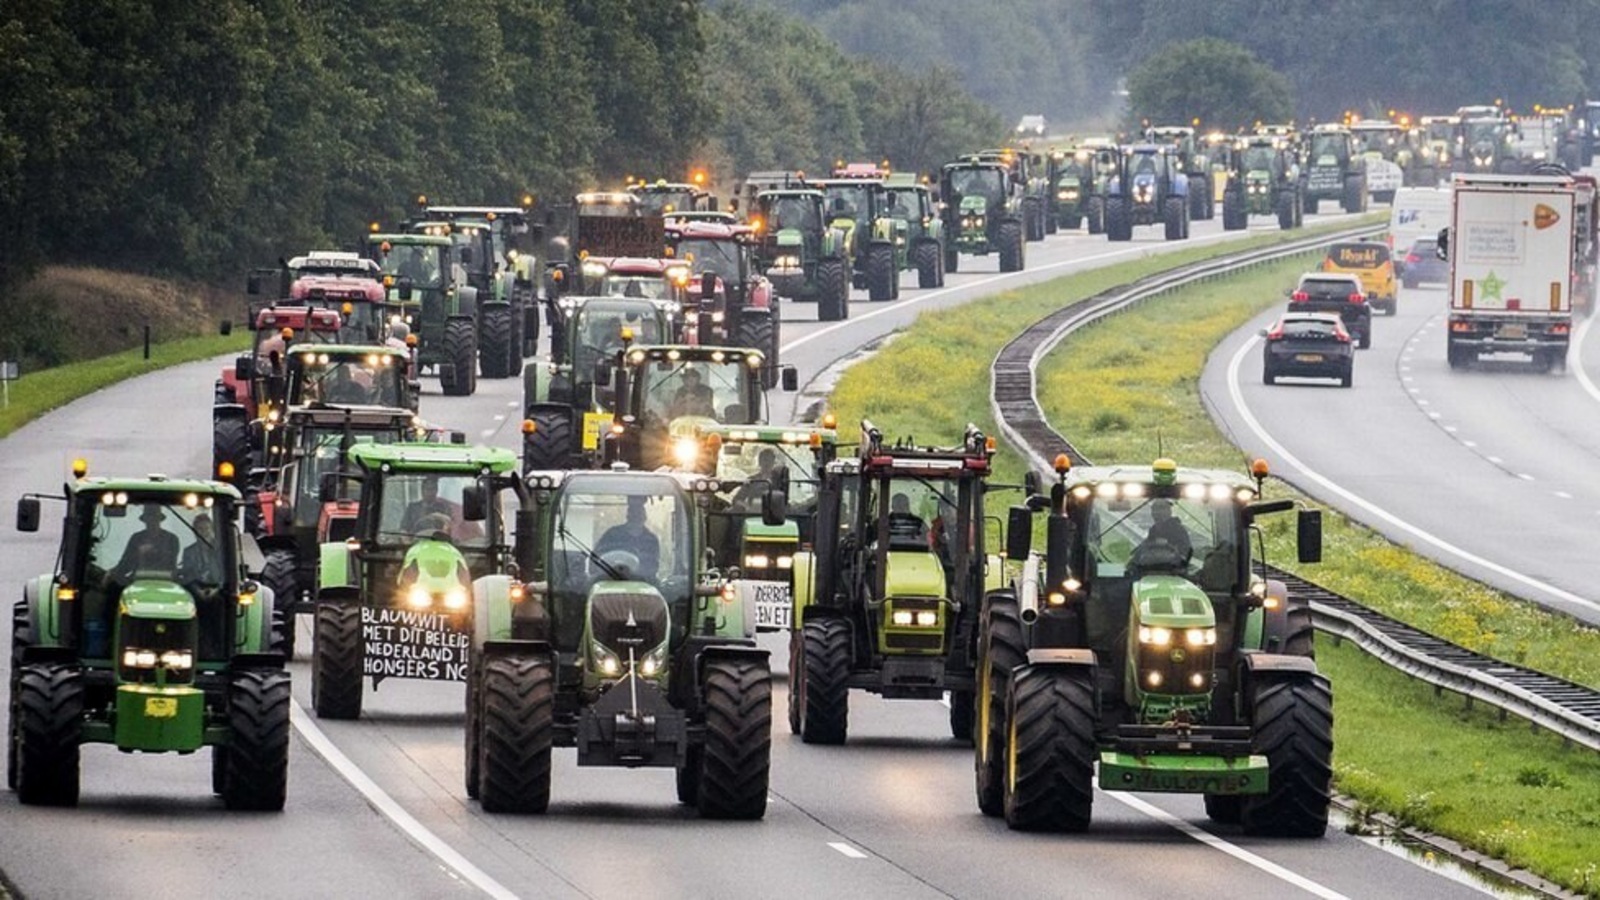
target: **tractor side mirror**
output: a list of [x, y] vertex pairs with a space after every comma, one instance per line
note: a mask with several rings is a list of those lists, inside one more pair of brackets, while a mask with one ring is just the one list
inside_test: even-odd
[[714, 272], [708, 271], [702, 274], [700, 295], [702, 303], [709, 301], [714, 295], [717, 282], [717, 277]]
[[487, 500], [485, 492], [480, 485], [470, 485], [464, 489], [462, 499], [463, 517], [466, 521], [475, 522], [485, 521], [488, 517]]
[[248, 295], [254, 296], [261, 294], [261, 276], [255, 273], [250, 273], [247, 277], [246, 291]]
[[763, 494], [761, 508], [763, 524], [769, 527], [776, 527], [784, 525], [787, 520], [787, 498], [784, 491], [775, 488], [768, 490]]
[[610, 361], [604, 360], [596, 362], [593, 377], [593, 382], [597, 387], [606, 388], [611, 386], [613, 374], [613, 365]]
[[39, 530], [41, 518], [41, 505], [39, 499], [35, 497], [24, 497], [19, 499], [17, 504], [16, 527], [19, 532], [31, 533]]
[[244, 354], [237, 358], [235, 364], [235, 375], [238, 380], [243, 381], [247, 381], [253, 378], [255, 374], [255, 356], [248, 354]]
[[338, 484], [339, 474], [335, 472], [326, 472], [321, 475], [318, 487], [318, 494], [319, 502], [324, 504], [332, 502], [338, 499]]
[[1440, 229], [1437, 234], [1435, 254], [1438, 259], [1447, 261], [1449, 256], [1450, 228]]
[[1013, 506], [1008, 511], [1005, 541], [1007, 559], [1014, 561], [1025, 561], [1031, 552], [1032, 526], [1032, 513], [1027, 506]]
[[473, 251], [471, 247], [465, 246], [459, 247], [459, 259], [462, 266], [469, 267], [472, 265]]
[[1322, 555], [1322, 528], [1321, 509], [1300, 509], [1297, 514], [1297, 539], [1298, 559], [1299, 563], [1320, 563]]
[[231, 319], [223, 319], [219, 325], [219, 334], [222, 336], [230, 336], [233, 329], [233, 323]]
[[[707, 211], [719, 211], [719, 198], [712, 196], [707, 199]], [[731, 204], [734, 201], [730, 201]]]
[[1024, 473], [1023, 483], [1024, 493], [1028, 498], [1042, 493], [1042, 481], [1037, 471], [1030, 470]]
[[413, 294], [413, 282], [411, 278], [407, 277], [403, 277], [398, 280], [397, 285], [399, 298], [403, 301], [411, 301]]
[[781, 389], [786, 392], [795, 392], [798, 388], [798, 373], [796, 368], [792, 366], [785, 366], [780, 371]]

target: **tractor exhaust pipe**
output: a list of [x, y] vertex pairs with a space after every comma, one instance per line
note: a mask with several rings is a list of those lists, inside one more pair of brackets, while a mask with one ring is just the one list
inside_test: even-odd
[[1040, 556], [1036, 553], [1030, 553], [1025, 563], [1020, 581], [1021, 586], [1018, 594], [1019, 616], [1024, 625], [1031, 625], [1038, 620], [1039, 612]]

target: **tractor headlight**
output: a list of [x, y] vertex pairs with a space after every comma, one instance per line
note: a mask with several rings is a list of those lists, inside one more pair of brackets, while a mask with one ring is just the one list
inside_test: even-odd
[[692, 468], [698, 460], [700, 448], [698, 443], [695, 439], [688, 437], [679, 437], [674, 444], [673, 451], [674, 459], [681, 468]]
[[764, 554], [747, 554], [744, 558], [744, 566], [748, 569], [767, 569], [771, 564], [771, 558]]
[[963, 228], [969, 228], [973, 226], [973, 220], [970, 216], [968, 217], [963, 217], [961, 220], [961, 224]]
[[654, 677], [662, 673], [665, 667], [665, 658], [666, 648], [664, 646], [644, 656], [639, 668], [640, 674], [645, 677]]
[[912, 626], [914, 619], [912, 611], [908, 610], [895, 610], [892, 614], [891, 620], [894, 625], [899, 626]]
[[1185, 637], [1189, 647], [1211, 646], [1216, 644], [1216, 629], [1211, 627], [1187, 629]]
[[1065, 190], [1059, 190], [1057, 196], [1059, 200], [1066, 200], [1071, 199], [1071, 195], [1069, 191]]
[[160, 662], [165, 668], [176, 670], [187, 670], [193, 666], [193, 653], [188, 650], [170, 650], [161, 654]]
[[422, 609], [431, 606], [433, 598], [430, 593], [422, 585], [414, 584], [407, 590], [406, 599], [407, 604], [415, 608]]
[[916, 625], [920, 627], [934, 627], [938, 625], [938, 612], [930, 610], [925, 610], [916, 612]]
[[606, 676], [615, 676], [620, 674], [621, 667], [618, 658], [613, 654], [608, 651], [600, 650], [598, 658], [598, 666], [601, 673]]
[[466, 589], [461, 587], [457, 587], [451, 589], [445, 593], [443, 601], [446, 608], [452, 610], [460, 610], [466, 608], [469, 603], [470, 599]]
[[1168, 646], [1172, 640], [1172, 633], [1170, 629], [1163, 627], [1139, 626], [1139, 643], [1160, 646]]
[[985, 226], [986, 220], [986, 216], [980, 215], [975, 217], [974, 223], [976, 228], [977, 227], [981, 228]]
[[783, 555], [776, 558], [776, 567], [780, 570], [791, 570], [793, 566], [793, 557], [788, 555]]
[[124, 650], [122, 661], [123, 666], [127, 668], [149, 669], [154, 668], [158, 660], [158, 654], [152, 650], [129, 648]]

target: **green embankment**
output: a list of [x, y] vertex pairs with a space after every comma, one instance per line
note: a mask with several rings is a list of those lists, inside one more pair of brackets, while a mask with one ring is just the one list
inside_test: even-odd
[[[1338, 788], [1361, 803], [1528, 869], [1577, 891], [1600, 895], [1600, 759], [1484, 710], [1471, 711], [1349, 648], [1322, 641], [1318, 657], [1336, 688], [1336, 773]], [[1200, 405], [1197, 382], [1209, 350], [1255, 313], [1281, 302], [1282, 287], [1311, 262], [1302, 258], [1166, 296], [1073, 335], [1040, 367], [1041, 402], [1051, 422], [1093, 460], [1147, 460], [1155, 457], [1159, 429], [1164, 453], [1187, 465], [1241, 467], [1245, 458], [1214, 427]], [[889, 435], [913, 434], [924, 442], [951, 441], [968, 421], [993, 429], [987, 398], [989, 361], [1022, 328], [1060, 306], [1189, 258], [1222, 250], [1124, 264], [1000, 295], [989, 302], [928, 314], [878, 354], [846, 371], [831, 401], [842, 423], [868, 416]], [[1294, 567], [1289, 518], [1277, 517], [1268, 528], [1268, 559], [1459, 643], [1590, 685], [1600, 685], [1600, 634], [1463, 578], [1333, 513], [1326, 518], [1325, 563]], [[997, 466], [1001, 480], [1020, 481], [1021, 464], [1015, 454], [1002, 453]], [[1293, 493], [1275, 482], [1270, 494]]]

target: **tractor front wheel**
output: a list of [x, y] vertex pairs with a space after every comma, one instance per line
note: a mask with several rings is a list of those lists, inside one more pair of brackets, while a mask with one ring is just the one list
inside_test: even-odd
[[801, 737], [806, 744], [844, 744], [848, 729], [848, 679], [852, 663], [851, 634], [849, 623], [840, 619], [820, 619], [806, 622], [803, 631], [803, 659], [799, 691], [791, 696], [790, 703], [801, 703]]
[[483, 665], [479, 797], [485, 812], [542, 813], [547, 810], [550, 798], [555, 672], [548, 659], [513, 655], [489, 657]]
[[299, 599], [300, 590], [297, 575], [297, 563], [293, 551], [281, 548], [272, 550], [266, 554], [260, 581], [273, 592], [277, 616], [273, 622], [278, 633], [275, 642], [281, 647], [286, 660], [293, 660], [296, 643], [296, 620], [295, 605]]
[[1234, 190], [1226, 190], [1223, 196], [1223, 230], [1228, 231], [1237, 231], [1247, 229], [1248, 221], [1248, 213], [1244, 204], [1244, 198]]
[[986, 599], [979, 635], [980, 649], [974, 730], [976, 791], [980, 810], [987, 816], [998, 816], [1004, 813], [1005, 747], [1007, 728], [1005, 716], [1007, 688], [1012, 672], [1026, 662], [1026, 649], [1017, 600], [1009, 593], [995, 593]]
[[523, 448], [524, 467], [527, 471], [568, 469], [573, 453], [573, 433], [571, 417], [561, 410], [537, 410], [529, 418], [533, 429], [524, 435]]
[[497, 305], [484, 308], [480, 325], [479, 342], [481, 373], [484, 378], [498, 379], [513, 377], [521, 374], [521, 357], [517, 343], [513, 310], [508, 306]]
[[1024, 665], [1013, 671], [1007, 698], [1006, 776], [1004, 786], [1004, 814], [1009, 827], [1018, 830], [1083, 831], [1089, 826], [1092, 809], [1096, 752], [1094, 687], [1090, 676], [1072, 669]]
[[1025, 240], [1029, 242], [1043, 241], [1045, 237], [1044, 213], [1038, 201], [1030, 198], [1024, 202], [1024, 219], [1023, 223]]
[[975, 710], [974, 691], [958, 691], [949, 691], [949, 721], [952, 737], [958, 741], [966, 743], [972, 742]]
[[893, 246], [879, 244], [869, 248], [866, 263], [866, 276], [870, 302], [882, 302], [894, 299], [899, 273], [896, 266], [895, 253]]
[[936, 288], [942, 285], [943, 279], [941, 252], [938, 244], [933, 241], [926, 241], [917, 245], [915, 253], [915, 260], [918, 273], [918, 287], [922, 289]]
[[1000, 272], [1017, 272], [1023, 270], [1025, 263], [1025, 251], [1021, 224], [1014, 221], [1006, 221], [999, 224], [997, 231], [997, 241], [999, 252]]
[[469, 670], [465, 685], [464, 770], [464, 788], [469, 799], [479, 799], [481, 754], [480, 750], [482, 719], [482, 700], [479, 686], [482, 679], [481, 666], [473, 664]]
[[1289, 230], [1298, 226], [1295, 205], [1295, 198], [1293, 194], [1287, 191], [1281, 191], [1277, 194], [1276, 203], [1276, 213], [1281, 230]]
[[16, 759], [16, 788], [20, 802], [27, 805], [74, 806], [78, 803], [84, 690], [81, 674], [76, 667], [50, 663], [33, 663], [22, 666], [18, 675], [13, 703], [14, 752]]
[[441, 392], [448, 396], [469, 396], [475, 394], [477, 374], [477, 342], [472, 321], [467, 319], [452, 319], [447, 322], [442, 341], [442, 348], [445, 361], [440, 364]]
[[10, 701], [8, 721], [7, 760], [7, 788], [13, 790], [17, 789], [17, 776], [20, 727], [20, 689], [21, 660], [25, 649], [33, 643], [30, 610], [26, 600], [20, 600], [14, 603], [11, 634]]
[[1268, 757], [1268, 792], [1252, 796], [1243, 804], [1242, 821], [1246, 834], [1297, 837], [1321, 837], [1326, 831], [1331, 794], [1333, 738], [1333, 699], [1330, 685], [1323, 675], [1298, 673], [1289, 677], [1274, 677], [1265, 673], [1257, 675], [1252, 699], [1254, 740], [1255, 751]]
[[1164, 238], [1168, 241], [1180, 240], [1187, 237], [1187, 229], [1189, 209], [1185, 204], [1185, 199], [1178, 197], [1171, 197], [1166, 200], [1163, 207]]
[[1214, 196], [1211, 178], [1207, 176], [1197, 176], [1189, 179], [1189, 219], [1194, 220], [1211, 220], [1214, 216]]
[[956, 273], [959, 271], [959, 252], [951, 248], [946, 248], [943, 252], [943, 270], [945, 274]]
[[232, 674], [228, 690], [228, 718], [231, 735], [222, 757], [223, 765], [221, 794], [225, 807], [231, 810], [278, 811], [284, 807], [287, 785], [291, 698], [289, 673], [281, 670], [245, 670]]
[[759, 820], [765, 813], [769, 782], [771, 747], [771, 683], [769, 667], [764, 660], [712, 659], [704, 665], [705, 742], [701, 754], [701, 769], [696, 800], [700, 814], [706, 818]]
[[1106, 209], [1105, 198], [1096, 196], [1089, 198], [1086, 204], [1085, 218], [1087, 222], [1087, 232], [1091, 235], [1096, 235], [1104, 233], [1106, 224], [1105, 219]]
[[1118, 242], [1132, 240], [1132, 215], [1125, 198], [1115, 197], [1106, 200], [1104, 206], [1104, 231], [1108, 240]]
[[850, 275], [843, 259], [826, 259], [817, 264], [815, 276], [819, 293], [818, 321], [839, 321], [848, 319], [848, 306], [851, 287]]
[[359, 717], [363, 698], [363, 644], [360, 605], [352, 602], [342, 603], [318, 603], [315, 613], [312, 680], [313, 709], [319, 718], [336, 719], [354, 719]]

